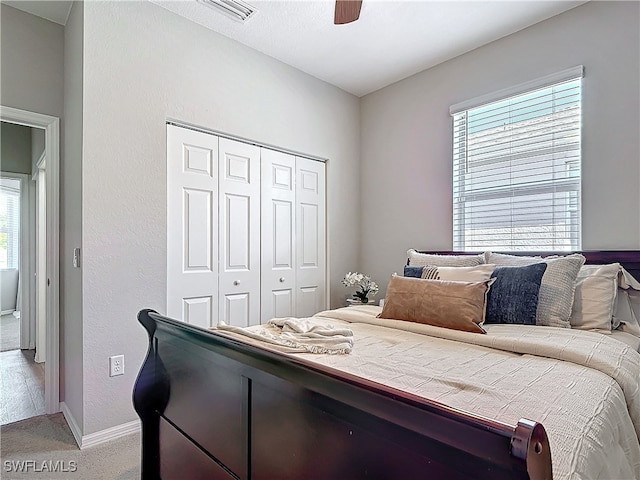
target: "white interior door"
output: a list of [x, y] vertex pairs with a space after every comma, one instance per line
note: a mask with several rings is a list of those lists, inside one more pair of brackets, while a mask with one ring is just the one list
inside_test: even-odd
[[219, 189], [220, 216], [219, 231], [220, 239], [219, 306], [219, 319], [228, 324], [239, 326], [260, 324], [260, 147], [220, 137], [219, 166], [220, 178]]
[[261, 320], [262, 324], [275, 317], [286, 317], [295, 315], [296, 274], [295, 269], [295, 240], [296, 236], [295, 199], [295, 156], [263, 148], [261, 148], [261, 176], [262, 180], [261, 193]]
[[36, 278], [35, 286], [36, 298], [35, 310], [36, 314], [36, 348], [35, 361], [39, 363], [45, 361], [46, 355], [46, 242], [47, 238], [46, 225], [46, 179], [45, 164], [43, 163], [39, 166], [36, 176]]
[[218, 230], [218, 137], [183, 128], [167, 125], [167, 247], [168, 251], [167, 270], [167, 316], [206, 328], [214, 325], [214, 317], [217, 310], [218, 274], [217, 260]]
[[296, 242], [297, 255], [296, 270], [296, 316], [301, 317], [310, 316], [326, 308], [326, 288], [325, 284], [326, 268], [326, 225], [325, 186], [325, 164], [304, 158], [296, 157], [296, 209], [297, 213]]

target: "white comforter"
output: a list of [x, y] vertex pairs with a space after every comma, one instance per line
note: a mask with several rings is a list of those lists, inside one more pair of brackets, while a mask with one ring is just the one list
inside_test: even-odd
[[[375, 318], [381, 307], [369, 306], [354, 306], [318, 313], [312, 321], [340, 328], [347, 326], [353, 331], [353, 353], [346, 355], [295, 353], [291, 354], [437, 401], [450, 406], [514, 425], [523, 417], [543, 424], [549, 437], [555, 479], [607, 480], [640, 479], [640, 393], [638, 384], [640, 369], [640, 353], [609, 336], [583, 331], [550, 327], [511, 325], [486, 325], [487, 335], [457, 331], [409, 322]], [[258, 341], [245, 336], [246, 341]]]
[[538, 326], [487, 325], [488, 335], [463, 332], [402, 321], [376, 319], [380, 307], [364, 306], [321, 312], [314, 317], [336, 326], [348, 321], [354, 333], [354, 348], [349, 356], [299, 354], [304, 358], [458, 408], [514, 425], [523, 417], [542, 423], [549, 436], [555, 479], [640, 479], [640, 393], [638, 383], [640, 368], [640, 354], [617, 340], [598, 333]]

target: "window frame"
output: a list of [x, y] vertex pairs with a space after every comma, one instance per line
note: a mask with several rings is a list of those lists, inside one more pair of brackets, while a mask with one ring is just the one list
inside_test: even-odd
[[[21, 219], [22, 183], [19, 179], [15, 179], [18, 183], [18, 188], [16, 188], [0, 185], [0, 192], [7, 198], [6, 207], [7, 225], [0, 225], [0, 233], [6, 235], [6, 266], [0, 266], [3, 269], [20, 269], [21, 241], [20, 236], [22, 217]], [[13, 209], [14, 215], [10, 215], [8, 209]], [[13, 219], [13, 224], [9, 224], [9, 219]], [[8, 202], [11, 198], [12, 202]]]
[[[450, 114], [452, 118], [452, 160], [453, 176], [452, 220], [453, 246], [454, 250], [467, 251], [499, 250], [506, 251], [525, 251], [580, 250], [582, 246], [582, 155], [583, 144], [582, 121], [582, 79], [584, 75], [584, 67], [580, 65], [569, 69], [459, 103], [450, 107]], [[457, 203], [456, 199], [468, 184], [464, 182], [464, 172], [455, 169], [462, 157], [469, 158], [469, 126], [467, 114], [475, 109], [479, 109], [514, 98], [575, 81], [579, 81], [576, 92], [579, 93], [579, 105], [578, 129], [579, 133], [578, 164], [579, 175], [574, 176], [568, 175], [559, 180], [551, 179], [537, 185], [527, 186], [520, 183], [522, 191], [529, 187], [533, 191], [539, 190], [542, 195], [546, 190], [556, 192], [560, 190], [576, 192], [577, 196], [565, 206], [565, 215], [574, 215], [573, 219], [563, 224], [576, 228], [563, 237], [553, 236], [559, 239], [566, 238], [570, 244], [564, 248], [554, 244], [546, 246], [542, 243], [501, 248], [492, 247], [490, 239], [485, 239], [483, 245], [471, 245], [464, 232], [471, 227], [465, 220], [465, 202]], [[518, 189], [518, 182], [508, 182], [487, 191], [474, 194], [474, 200], [479, 199], [477, 195], [496, 198], [509, 198], [504, 193]], [[511, 218], [508, 228], [509, 232], [504, 235], [505, 246], [514, 241], [514, 224]], [[550, 147], [550, 154], [556, 154], [555, 145]], [[506, 141], [497, 145], [502, 148], [510, 142]], [[565, 166], [568, 172], [571, 168], [571, 160]], [[519, 121], [510, 121], [507, 125], [517, 125]], [[498, 165], [500, 160], [490, 159], [489, 161]], [[555, 207], [555, 200], [549, 200], [549, 205]], [[493, 181], [499, 181], [497, 174], [495, 179], [489, 179]], [[551, 162], [551, 170], [556, 167]], [[525, 159], [530, 150], [524, 153]]]

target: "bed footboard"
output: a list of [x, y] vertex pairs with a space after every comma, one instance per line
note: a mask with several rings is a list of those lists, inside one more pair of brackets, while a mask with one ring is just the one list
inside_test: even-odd
[[149, 351], [136, 381], [133, 397], [134, 406], [142, 422], [142, 475], [143, 479], [172, 478], [207, 479], [354, 479], [365, 478], [388, 479], [426, 478], [433, 479], [552, 479], [551, 458], [547, 436], [542, 425], [525, 420], [511, 426], [469, 414], [357, 377], [254, 346], [162, 316], [150, 310], [142, 310], [137, 317], [149, 334]]

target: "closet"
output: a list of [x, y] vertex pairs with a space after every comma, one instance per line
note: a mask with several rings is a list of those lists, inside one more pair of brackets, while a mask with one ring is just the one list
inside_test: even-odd
[[326, 242], [325, 163], [249, 143], [173, 125], [167, 125], [167, 316], [206, 328], [216, 325], [220, 320], [232, 325], [245, 326], [263, 323], [274, 317], [295, 316], [309, 316], [326, 308]]

